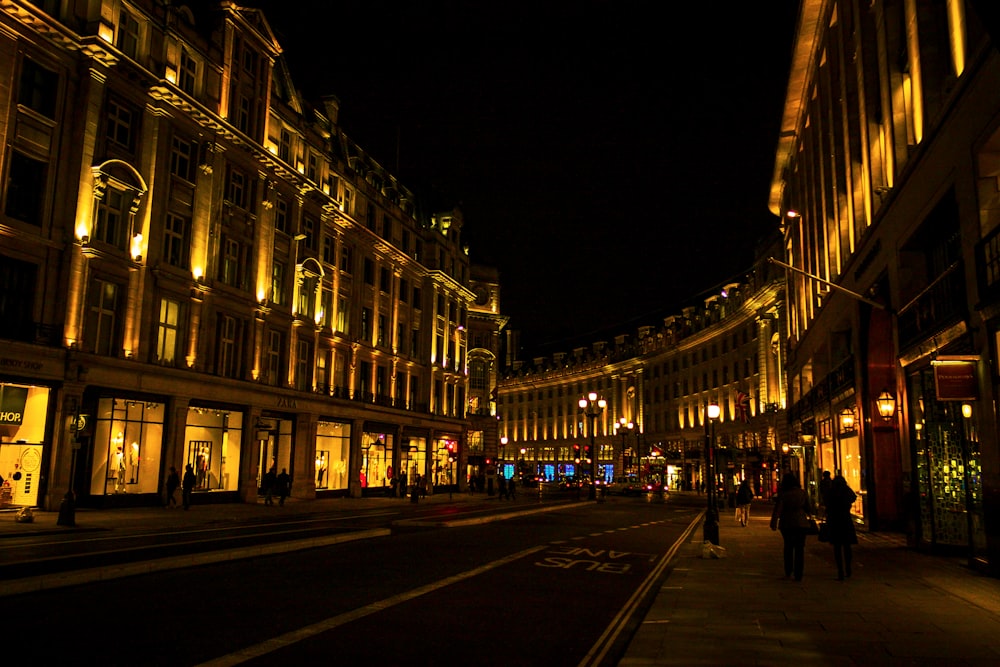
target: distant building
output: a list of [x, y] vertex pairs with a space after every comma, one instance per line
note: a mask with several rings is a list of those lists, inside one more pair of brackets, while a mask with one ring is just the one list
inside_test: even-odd
[[693, 489], [705, 482], [706, 405], [716, 403], [723, 409], [715, 426], [718, 481], [731, 489], [739, 479], [750, 478], [764, 495], [773, 491], [775, 467], [791, 464], [781, 450], [787, 439], [783, 362], [784, 272], [766, 262], [767, 255], [780, 251], [780, 244], [762, 249], [760, 260], [749, 272], [654, 326], [640, 327], [635, 333], [616, 336], [611, 342], [595, 341], [588, 346], [514, 365], [500, 382], [500, 432], [524, 458], [524, 474], [549, 479], [590, 472], [578, 453], [590, 444], [590, 425], [577, 402], [592, 391], [606, 401], [606, 407], [593, 424], [599, 478], [608, 480], [625, 474], [653, 478], [677, 488]]
[[[279, 44], [262, 13], [227, 1], [196, 14], [182, 5], [149, 0], [70, 0], [58, 3], [15, 1], [0, 6], [2, 179], [0, 267], [0, 471], [9, 491], [0, 501], [53, 508], [70, 488], [84, 505], [157, 504], [168, 467], [193, 466], [200, 491], [216, 501], [254, 501], [266, 470], [288, 468], [294, 496], [385, 493], [403, 468], [447, 485], [462, 477], [467, 438], [483, 440], [467, 419], [470, 310], [476, 303], [461, 211], [424, 211], [417, 197], [346, 135], [338, 124], [339, 101], [330, 97], [317, 109], [298, 95]], [[503, 325], [499, 314], [475, 327]]]
[[771, 192], [770, 209], [784, 220], [784, 260], [788, 265], [788, 359], [790, 424], [796, 443], [811, 461], [809, 483], [823, 470], [843, 473], [858, 494], [855, 517], [873, 529], [905, 529], [915, 547], [965, 554], [971, 563], [1000, 573], [1000, 466], [996, 412], [1000, 318], [1000, 208], [997, 181], [1000, 165], [1000, 58], [973, 6], [963, 0], [860, 3], [807, 0], [801, 6]]

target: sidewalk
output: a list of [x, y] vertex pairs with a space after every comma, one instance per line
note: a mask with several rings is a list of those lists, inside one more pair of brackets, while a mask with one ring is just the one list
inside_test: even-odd
[[618, 667], [656, 665], [870, 665], [884, 666], [919, 665], [963, 666], [1000, 664], [1000, 580], [972, 572], [958, 559], [926, 555], [907, 549], [899, 537], [862, 533], [854, 550], [853, 576], [844, 582], [837, 581], [831, 546], [808, 537], [803, 581], [795, 582], [784, 578], [781, 534], [769, 530], [770, 503], [756, 501], [749, 527], [741, 528], [728, 510], [720, 518], [720, 545], [727, 550], [724, 559], [701, 559], [702, 529], [678, 554], [672, 569]]

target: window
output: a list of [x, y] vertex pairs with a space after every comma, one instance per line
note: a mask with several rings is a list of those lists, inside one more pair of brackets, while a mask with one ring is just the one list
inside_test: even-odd
[[376, 230], [376, 209], [373, 203], [369, 202], [367, 207], [366, 214], [366, 226], [369, 230], [374, 231]]
[[389, 293], [391, 289], [391, 271], [387, 268], [380, 268], [380, 289], [382, 292]]
[[363, 279], [365, 284], [374, 286], [375, 282], [374, 273], [374, 263], [371, 258], [365, 257], [363, 264]]
[[189, 265], [189, 245], [187, 241], [190, 231], [190, 220], [184, 217], [170, 213], [165, 218], [163, 244], [163, 258], [166, 263], [176, 267], [186, 269]]
[[361, 339], [366, 342], [371, 342], [371, 332], [373, 314], [371, 308], [363, 307], [361, 315]]
[[308, 215], [304, 215], [302, 221], [302, 232], [306, 237], [303, 242], [304, 247], [309, 250], [315, 251], [317, 247], [317, 235], [318, 221], [312, 216]]
[[119, 19], [118, 32], [116, 42], [116, 47], [127, 56], [133, 59], [137, 59], [140, 36], [140, 25], [137, 19], [127, 11], [122, 9], [119, 15]]
[[126, 250], [126, 231], [128, 208], [124, 191], [108, 186], [103, 197], [98, 203], [97, 218], [94, 231], [94, 238], [121, 250]]
[[182, 49], [180, 57], [179, 76], [179, 87], [185, 92], [191, 95], [195, 95], [197, 76], [197, 62], [186, 49]]
[[172, 137], [170, 166], [170, 173], [188, 182], [194, 182], [193, 172], [192, 149], [192, 143], [179, 136]]
[[242, 374], [243, 333], [244, 323], [235, 317], [223, 314], [219, 316], [218, 323], [216, 373], [221, 376], [233, 378], [240, 378]]
[[348, 316], [348, 301], [346, 297], [340, 296], [337, 301], [337, 330], [343, 334], [349, 334], [348, 327], [350, 320]]
[[275, 219], [274, 224], [277, 231], [287, 234], [288, 232], [288, 202], [279, 195], [275, 199]]
[[405, 279], [400, 279], [399, 299], [401, 303], [407, 303], [409, 299], [409, 282]]
[[157, 336], [156, 359], [159, 363], [172, 366], [176, 364], [177, 360], [180, 356], [178, 349], [179, 344], [182, 338], [180, 334], [181, 314], [181, 302], [165, 298], [160, 300], [160, 307]]
[[323, 240], [322, 257], [323, 262], [329, 265], [334, 264], [334, 260], [335, 246], [333, 237], [324, 234]]
[[352, 274], [353, 256], [353, 249], [346, 244], [342, 246], [340, 256], [340, 263], [339, 267], [341, 272], [348, 274]]
[[285, 281], [284, 277], [286, 268], [284, 262], [274, 261], [272, 267], [271, 294], [273, 303], [277, 305], [284, 304], [286, 301], [284, 293], [284, 289]]
[[290, 163], [291, 141], [291, 134], [286, 128], [281, 128], [279, 137], [278, 154], [280, 159], [287, 163]]
[[0, 338], [33, 342], [35, 337], [34, 324], [32, 318], [37, 271], [36, 265], [0, 255]]
[[226, 200], [236, 206], [247, 209], [247, 189], [248, 185], [246, 175], [240, 170], [230, 165], [227, 167], [228, 175], [226, 187]]
[[47, 164], [29, 157], [12, 149], [8, 175], [5, 210], [6, 216], [37, 226], [41, 225], [43, 212]]
[[111, 356], [115, 354], [120, 346], [117, 316], [119, 309], [119, 294], [123, 290], [115, 283], [99, 279], [94, 279], [91, 284], [88, 299], [85, 326], [85, 351]]
[[251, 121], [251, 110], [252, 108], [250, 99], [244, 95], [237, 92], [233, 94], [236, 98], [234, 108], [234, 121], [237, 128], [244, 133], [249, 133]]
[[222, 257], [219, 268], [219, 279], [225, 284], [242, 289], [246, 289], [246, 260], [247, 248], [237, 239], [223, 235], [221, 246]]
[[413, 287], [413, 306], [418, 309], [421, 308], [421, 299], [422, 295], [420, 287]]
[[306, 174], [308, 179], [314, 182], [319, 182], [319, 175], [318, 160], [316, 155], [310, 151], [308, 151], [307, 160], [307, 167]]
[[19, 85], [18, 96], [18, 104], [34, 111], [50, 119], [55, 118], [55, 110], [58, 85], [58, 75], [42, 67], [30, 59], [25, 58], [22, 62], [22, 68]]
[[410, 354], [412, 356], [418, 356], [420, 351], [419, 345], [420, 341], [420, 333], [419, 329], [414, 329], [411, 331]]
[[138, 116], [131, 107], [116, 99], [112, 98], [107, 101], [106, 130], [106, 136], [110, 143], [131, 152], [133, 148], [134, 136], [137, 130], [137, 120]]
[[380, 314], [378, 317], [377, 336], [376, 344], [379, 346], [386, 346], [386, 339], [387, 319], [385, 315]]
[[296, 388], [302, 391], [309, 391], [312, 387], [312, 347], [311, 342], [299, 339], [297, 343], [296, 370]]
[[281, 371], [282, 367], [281, 358], [282, 358], [283, 340], [282, 332], [273, 330], [269, 330], [267, 336], [267, 344], [265, 352], [265, 370], [264, 379], [266, 383], [275, 386], [281, 383], [282, 375]]

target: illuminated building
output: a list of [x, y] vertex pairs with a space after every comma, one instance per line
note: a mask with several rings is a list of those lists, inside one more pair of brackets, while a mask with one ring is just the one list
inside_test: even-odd
[[859, 495], [854, 516], [870, 528], [906, 530], [912, 546], [967, 554], [971, 563], [996, 569], [1000, 559], [998, 526], [1000, 469], [995, 412], [1000, 321], [1000, 211], [997, 182], [1000, 165], [1000, 58], [974, 8], [994, 3], [924, 0], [856, 2], [808, 0], [801, 4], [771, 191], [770, 209], [782, 218], [788, 286], [789, 416], [796, 443], [815, 460], [811, 472], [842, 472]]
[[53, 508], [70, 488], [84, 505], [156, 504], [169, 466], [192, 466], [205, 501], [253, 501], [267, 469], [289, 470], [295, 497], [383, 493], [402, 468], [447, 484], [449, 455], [457, 446], [460, 470], [466, 439], [468, 320], [473, 293], [461, 211], [424, 212], [413, 193], [346, 136], [338, 124], [339, 102], [331, 96], [315, 109], [297, 94], [279, 44], [262, 13], [227, 1], [196, 15], [185, 6], [149, 0], [71, 0], [64, 2], [5, 2], [0, 9], [3, 86], [3, 196], [0, 223], [0, 375], [4, 418], [0, 422], [0, 475], [17, 483], [12, 502]]
[[784, 273], [762, 259], [746, 274], [700, 298], [695, 304], [663, 319], [658, 326], [641, 326], [634, 335], [619, 334], [609, 342], [597, 341], [573, 350], [514, 364], [500, 382], [500, 427], [516, 450], [523, 448], [531, 472], [547, 480], [577, 473], [575, 446], [589, 443], [589, 427], [577, 401], [591, 391], [606, 399], [607, 407], [596, 419], [596, 448], [599, 479], [631, 474], [656, 477], [676, 488], [692, 489], [702, 481], [705, 407], [712, 401], [723, 407], [716, 429], [720, 458], [727, 464], [720, 469], [719, 481], [732, 485], [737, 478], [751, 477], [766, 496], [774, 483], [774, 466], [781, 463], [781, 445], [786, 443], [784, 365], [782, 336]]

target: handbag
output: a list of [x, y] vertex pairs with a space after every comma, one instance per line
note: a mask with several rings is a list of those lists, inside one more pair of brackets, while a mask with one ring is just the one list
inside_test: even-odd
[[819, 527], [816, 520], [811, 517], [808, 520], [808, 525], [806, 529], [806, 535], [819, 535]]
[[821, 542], [830, 542], [830, 529], [828, 524], [825, 521], [819, 524], [818, 535], [818, 540]]

